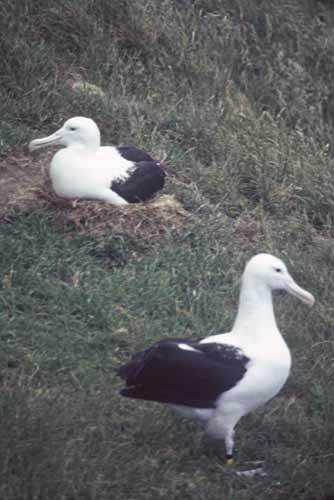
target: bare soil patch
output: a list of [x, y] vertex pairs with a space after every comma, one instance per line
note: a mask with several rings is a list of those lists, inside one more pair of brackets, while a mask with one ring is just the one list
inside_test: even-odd
[[22, 152], [13, 153], [0, 161], [0, 220], [11, 214], [16, 209], [23, 210], [28, 209], [34, 205], [39, 200], [39, 193], [43, 190], [47, 180], [47, 170], [52, 152], [50, 152], [41, 158], [37, 160]]

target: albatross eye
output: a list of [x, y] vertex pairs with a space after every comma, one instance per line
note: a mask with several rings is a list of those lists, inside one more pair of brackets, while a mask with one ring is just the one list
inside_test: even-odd
[[72, 131], [75, 131], [76, 129], [76, 127], [72, 127], [74, 126], [68, 128]]
[[275, 272], [280, 273], [282, 273], [282, 269], [280, 268], [275, 268]]

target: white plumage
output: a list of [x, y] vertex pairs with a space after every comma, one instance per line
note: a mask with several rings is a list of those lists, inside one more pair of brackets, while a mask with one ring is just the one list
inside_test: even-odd
[[163, 187], [165, 178], [165, 173], [161, 166], [160, 162], [155, 161], [149, 154], [133, 146], [114, 147], [110, 146], [100, 146], [100, 133], [99, 129], [94, 121], [85, 117], [75, 117], [66, 121], [64, 125], [56, 132], [49, 136], [31, 141], [29, 147], [31, 151], [45, 146], [57, 144], [65, 147], [57, 152], [52, 159], [50, 169], [50, 176], [54, 191], [59, 196], [72, 199], [87, 199], [100, 200], [117, 205], [123, 205], [147, 200]]
[[207, 430], [211, 435], [225, 440], [227, 464], [232, 462], [234, 443], [234, 429], [240, 418], [269, 400], [278, 393], [286, 381], [290, 372], [291, 360], [290, 352], [276, 324], [272, 300], [272, 291], [278, 289], [285, 290], [310, 306], [314, 305], [314, 296], [296, 284], [282, 261], [269, 254], [258, 254], [249, 261], [243, 273], [238, 311], [232, 330], [228, 333], [208, 337], [199, 342], [182, 339], [166, 338], [140, 353], [135, 354], [130, 361], [119, 369], [119, 375], [126, 381], [126, 386], [120, 393], [127, 397], [151, 400], [166, 403], [184, 415], [196, 417], [207, 422]]

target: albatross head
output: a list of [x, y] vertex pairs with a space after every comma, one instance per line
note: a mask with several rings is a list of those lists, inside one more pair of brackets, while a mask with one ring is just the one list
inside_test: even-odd
[[252, 257], [246, 266], [244, 273], [243, 279], [254, 284], [254, 287], [260, 283], [272, 290], [284, 290], [298, 298], [303, 302], [312, 307], [315, 301], [313, 295], [302, 288], [295, 282], [289, 273], [285, 264], [281, 260], [270, 254], [259, 254]]
[[83, 147], [93, 151], [97, 150], [100, 146], [100, 132], [96, 124], [92, 119], [78, 116], [68, 119], [61, 128], [49, 136], [31, 141], [29, 145], [29, 150], [32, 151], [50, 145], [61, 145], [66, 147], [70, 146]]

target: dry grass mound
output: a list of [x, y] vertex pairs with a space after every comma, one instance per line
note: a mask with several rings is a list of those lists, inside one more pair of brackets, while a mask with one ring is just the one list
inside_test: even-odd
[[158, 239], [175, 231], [179, 232], [189, 219], [190, 215], [172, 195], [163, 195], [147, 203], [133, 204], [122, 208], [100, 202], [82, 200], [73, 202], [59, 198], [53, 193], [47, 174], [48, 164], [53, 153], [49, 152], [38, 160], [34, 160], [23, 154], [13, 154], [0, 162], [0, 220], [10, 219], [18, 211], [28, 211], [41, 207], [51, 211], [56, 228], [70, 235], [74, 232], [100, 239], [111, 233], [123, 234], [132, 238], [138, 238], [146, 240]]
[[113, 233], [122, 234], [129, 237], [147, 240], [159, 239], [171, 233], [180, 231], [188, 219], [190, 215], [172, 195], [163, 195], [159, 198], [146, 204], [134, 204], [122, 208], [102, 203], [90, 201], [80, 201], [74, 204], [50, 200], [55, 208], [55, 224], [60, 230], [67, 231], [72, 229], [78, 234], [92, 236], [97, 239], [101, 239], [108, 234]]

